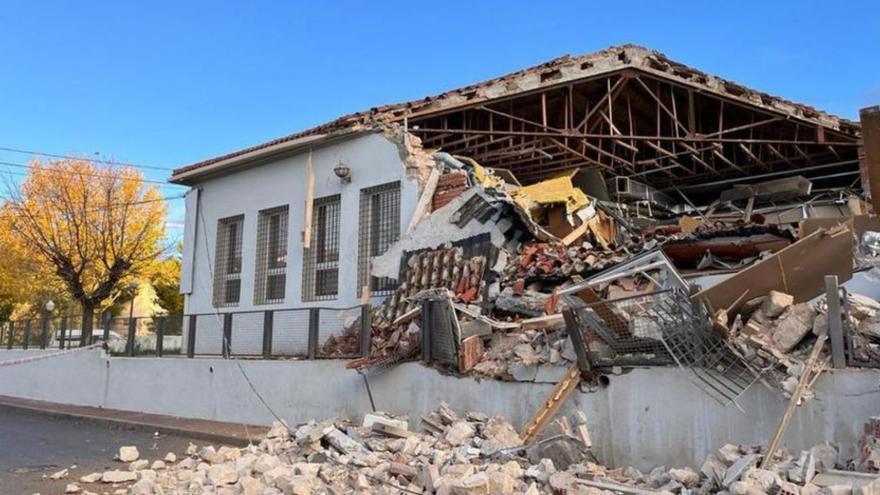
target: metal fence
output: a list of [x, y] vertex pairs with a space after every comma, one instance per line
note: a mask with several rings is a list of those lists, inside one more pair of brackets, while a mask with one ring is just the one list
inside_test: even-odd
[[712, 332], [710, 321], [702, 305], [691, 301], [687, 294], [678, 289], [670, 289], [636, 296], [576, 305], [565, 313], [568, 332], [577, 338], [571, 339], [578, 353], [583, 355], [581, 367], [645, 364], [675, 364], [689, 372], [694, 384], [721, 403], [732, 404], [760, 377], [760, 373], [743, 362], [728, 346], [726, 340]]
[[307, 359], [360, 357], [369, 354], [371, 309], [369, 305], [342, 308], [321, 307], [240, 312], [227, 312], [169, 316], [137, 317], [113, 317], [107, 314], [94, 318], [92, 335], [82, 335], [81, 317], [74, 315], [0, 322], [0, 345], [8, 349], [72, 348], [101, 342], [112, 355], [163, 357], [167, 355], [241, 357], [271, 358], [278, 357], [295, 357]]

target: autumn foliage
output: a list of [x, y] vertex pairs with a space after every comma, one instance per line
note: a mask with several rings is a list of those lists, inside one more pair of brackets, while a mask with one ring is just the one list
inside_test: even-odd
[[56, 160], [44, 163], [37, 161], [32, 163], [27, 178], [12, 191], [2, 210], [3, 233], [13, 237], [22, 255], [31, 259], [36, 266], [28, 274], [49, 274], [62, 283], [69, 297], [81, 306], [83, 335], [91, 333], [94, 310], [117, 292], [126, 279], [144, 274], [165, 250], [162, 244], [166, 206], [158, 189], [144, 184], [140, 171], [131, 167], [97, 165], [86, 160]]

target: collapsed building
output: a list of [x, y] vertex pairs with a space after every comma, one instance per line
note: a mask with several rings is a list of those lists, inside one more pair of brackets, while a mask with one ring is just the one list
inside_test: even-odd
[[[374, 307], [319, 344], [321, 356], [351, 356], [366, 348], [368, 355], [347, 364], [368, 379], [404, 361], [420, 359], [444, 372], [499, 380], [556, 382], [556, 389], [517, 436], [526, 445], [539, 437], [576, 387], [601, 388], [606, 375], [634, 365], [679, 366], [704, 393], [731, 407], [751, 386], [767, 386], [785, 396], [792, 408], [811, 397], [811, 385], [826, 368], [880, 365], [880, 292], [870, 282], [880, 249], [880, 221], [872, 214], [880, 202], [879, 110], [866, 109], [859, 124], [695, 70], [642, 47], [627, 45], [577, 57], [563, 57], [535, 67], [421, 100], [375, 108], [258, 147], [175, 171], [174, 181], [195, 185], [227, 162], [233, 172], [245, 166], [235, 161], [266, 149], [309, 150], [307, 204], [303, 225], [302, 301], [320, 301], [345, 275], [321, 273], [341, 266], [345, 256], [329, 256], [320, 243], [339, 234], [326, 218], [338, 213], [312, 194], [312, 147], [363, 133], [378, 134], [393, 142], [404, 166], [406, 200], [361, 193], [360, 232], [382, 225], [380, 205], [388, 201], [409, 212], [358, 244], [357, 287], [359, 300]], [[761, 454], [765, 459], [802, 466], [779, 451], [789, 412], [767, 450], [737, 450], [735, 459], [707, 476], [718, 477], [742, 456]], [[214, 307], [236, 304], [244, 278], [239, 273], [233, 284], [213, 285]], [[254, 287], [255, 299], [284, 300], [284, 290]], [[350, 181], [348, 164], [332, 169], [340, 179]], [[233, 229], [229, 242], [241, 251], [241, 231]], [[218, 270], [237, 255], [234, 247], [226, 258], [216, 257]], [[368, 315], [369, 343], [359, 329]], [[226, 224], [218, 220], [217, 246]]]
[[[503, 379], [529, 379], [545, 363], [564, 367], [578, 359], [563, 310], [600, 316], [581, 323], [588, 356], [609, 364], [688, 364], [688, 350], [669, 351], [676, 338], [693, 341], [694, 335], [664, 336], [661, 325], [645, 329], [653, 339], [630, 327], [660, 316], [649, 306], [662, 299], [670, 316], [680, 314], [682, 306], [696, 304], [692, 332], [713, 334], [728, 354], [717, 358], [733, 364], [736, 385], [724, 384], [722, 395], [731, 399], [743, 391], [745, 377], [764, 382], [783, 367], [774, 384], [789, 387], [808, 353], [807, 329], [818, 335], [827, 315], [807, 303], [825, 293], [825, 275], [835, 275], [841, 284], [853, 277], [853, 256], [866, 249], [862, 239], [876, 221], [868, 215], [867, 162], [861, 154], [860, 124], [764, 94], [673, 62], [661, 54], [631, 45], [579, 57], [565, 57], [530, 69], [426, 99], [345, 117], [330, 127], [357, 125], [403, 126], [408, 152], [434, 164], [423, 174], [416, 210], [406, 232], [370, 265], [372, 277], [397, 281], [396, 289], [372, 313], [374, 358], [412, 357], [420, 342], [444, 329], [451, 331], [453, 357], [443, 355], [456, 371]], [[858, 324], [848, 353], [865, 358], [877, 351], [873, 333]], [[661, 283], [651, 275], [659, 270], [678, 283]], [[438, 344], [422, 344], [422, 357], [430, 357]], [[624, 276], [608, 278], [619, 267], [631, 267]], [[642, 319], [617, 315], [645, 311]], [[803, 359], [792, 361], [786, 356], [797, 350]]]

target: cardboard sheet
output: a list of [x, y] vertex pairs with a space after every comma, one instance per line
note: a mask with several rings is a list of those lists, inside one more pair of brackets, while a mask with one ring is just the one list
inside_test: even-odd
[[818, 230], [764, 260], [757, 263], [708, 289], [702, 291], [693, 296], [694, 300], [706, 301], [712, 314], [719, 310], [726, 310], [729, 317], [733, 317], [744, 302], [775, 290], [791, 294], [796, 302], [805, 302], [824, 292], [824, 276], [829, 275], [837, 275], [841, 284], [852, 277], [853, 264], [852, 235], [846, 225], [827, 231], [823, 229]]

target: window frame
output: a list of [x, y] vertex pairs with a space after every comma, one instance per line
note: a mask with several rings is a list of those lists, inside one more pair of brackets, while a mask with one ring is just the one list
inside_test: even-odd
[[[243, 244], [244, 214], [217, 219], [217, 229], [214, 250], [214, 283], [212, 299], [214, 307], [229, 307], [241, 305], [241, 284], [243, 264]], [[238, 282], [235, 300], [230, 300], [230, 282]]]
[[370, 296], [385, 296], [393, 293], [398, 284], [395, 280], [387, 278], [378, 278], [370, 275], [373, 259], [385, 253], [388, 248], [400, 239], [401, 231], [401, 181], [398, 180], [361, 189], [359, 205], [358, 248], [357, 296], [360, 297], [365, 285], [369, 286]]
[[[302, 292], [301, 297], [303, 302], [334, 300], [339, 297], [340, 245], [341, 229], [341, 193], [314, 199], [312, 213], [312, 237], [309, 246], [303, 250]], [[335, 273], [335, 282], [332, 292], [321, 286], [319, 275], [321, 273]]]
[[[254, 276], [254, 306], [277, 304], [282, 304], [286, 298], [287, 273], [289, 252], [289, 205], [282, 205], [258, 211], [257, 248]], [[282, 276], [282, 283], [271, 283]], [[281, 291], [277, 295], [272, 291]], [[284, 258], [279, 263], [279, 258]], [[281, 297], [270, 297], [274, 295]]]

